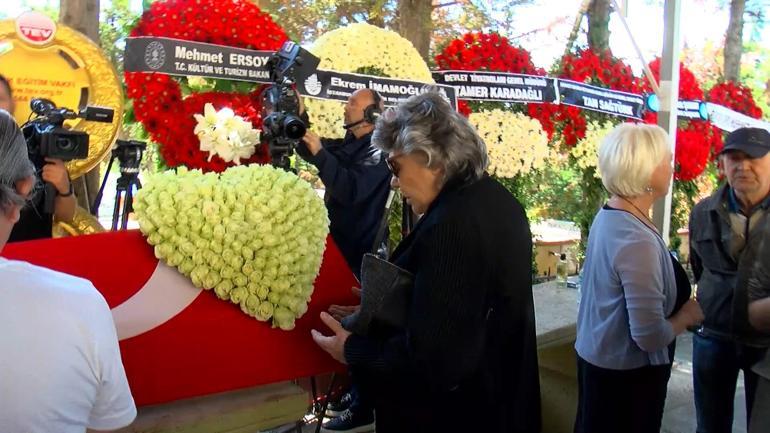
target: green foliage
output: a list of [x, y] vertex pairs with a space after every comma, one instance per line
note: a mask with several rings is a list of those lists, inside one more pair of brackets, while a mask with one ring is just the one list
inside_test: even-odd
[[[351, 23], [364, 22], [392, 30], [398, 30], [399, 23], [398, 8], [398, 0], [277, 0], [268, 2], [262, 2], [261, 6], [286, 32], [290, 39], [306, 44], [311, 43], [324, 33]], [[508, 0], [501, 9], [501, 2], [481, 0], [461, 0], [453, 1], [434, 2], [432, 17], [432, 49], [435, 54], [447, 42], [471, 30], [500, 31], [506, 34], [514, 34], [516, 29], [511, 28], [511, 22], [517, 6], [531, 4], [533, 0]]]
[[[100, 13], [99, 33], [101, 46], [104, 53], [115, 67], [119, 75], [123, 77], [123, 58], [126, 40], [130, 32], [140, 17], [140, 14], [132, 11], [128, 0], [114, 0], [105, 6]], [[149, 135], [135, 117], [132, 103], [127, 97], [125, 100], [122, 130], [120, 136], [126, 138], [147, 141], [148, 145], [144, 154], [140, 170], [146, 173], [153, 173], [167, 169], [161, 158], [157, 144], [150, 141]], [[125, 95], [125, 84], [123, 90]]]
[[698, 187], [696, 181], [674, 181], [672, 191], [671, 216], [670, 220], [669, 243], [670, 249], [676, 251], [681, 244], [681, 240], [678, 235], [679, 230], [688, 226], [690, 212], [695, 203], [698, 192]]
[[530, 173], [523, 179], [504, 180], [500, 182], [526, 207], [528, 218], [532, 221], [543, 219], [553, 219], [575, 222], [581, 231], [581, 244], [577, 255], [581, 257], [585, 249], [585, 244], [590, 226], [596, 213], [607, 198], [606, 193], [599, 179], [594, 176], [593, 170], [581, 170], [571, 158], [560, 163], [549, 164], [541, 170]]
[[102, 10], [100, 18], [99, 28], [100, 44], [105, 54], [111, 61], [120, 75], [123, 73], [123, 56], [127, 37], [139, 18], [139, 14], [135, 13], [131, 11], [127, 0], [113, 0], [108, 8]]
[[473, 112], [477, 113], [481, 111], [491, 111], [497, 109], [514, 113], [519, 113], [527, 115], [527, 104], [505, 102], [487, 101], [467, 101], [468, 105]]
[[324, 33], [349, 24], [359, 22], [365, 22], [382, 27], [388, 27], [394, 22], [397, 3], [391, 0], [283, 0], [279, 1], [262, 2], [261, 6], [263, 10], [271, 15], [275, 22], [279, 24], [291, 39], [304, 44], [312, 42]]
[[390, 77], [383, 70], [375, 66], [364, 66], [357, 69], [353, 72], [359, 74], [376, 76], [383, 77]]
[[756, 103], [763, 110], [763, 118], [770, 118], [770, 49], [766, 48], [762, 43], [752, 43], [744, 44], [744, 51], [741, 72], [741, 82], [746, 85], [751, 89]]
[[394, 197], [388, 216], [389, 243], [390, 253], [392, 253], [395, 248], [402, 240], [402, 222], [403, 202], [401, 194], [397, 191]]
[[[26, 11], [33, 11], [41, 13], [49, 17], [54, 21], [58, 21], [60, 0], [39, 0], [35, 1], [25, 0], [21, 0], [19, 9]], [[13, 18], [17, 18], [14, 16], [8, 16], [4, 11], [0, 11], [0, 19]]]

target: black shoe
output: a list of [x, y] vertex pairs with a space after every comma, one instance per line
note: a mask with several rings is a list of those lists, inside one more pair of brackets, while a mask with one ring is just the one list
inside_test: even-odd
[[345, 411], [350, 408], [350, 407], [353, 402], [353, 398], [352, 393], [348, 392], [341, 397], [339, 401], [335, 402], [330, 402], [328, 405], [325, 413], [327, 417], [338, 417]]
[[341, 414], [338, 418], [335, 418], [322, 425], [321, 432], [326, 433], [361, 433], [374, 431], [375, 427], [374, 417], [372, 412], [365, 414], [356, 414], [348, 409]]

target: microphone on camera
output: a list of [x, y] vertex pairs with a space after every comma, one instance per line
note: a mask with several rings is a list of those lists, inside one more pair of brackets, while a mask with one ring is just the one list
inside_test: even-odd
[[364, 119], [362, 119], [355, 122], [348, 124], [343, 124], [343, 128], [347, 130], [349, 130], [367, 121]]

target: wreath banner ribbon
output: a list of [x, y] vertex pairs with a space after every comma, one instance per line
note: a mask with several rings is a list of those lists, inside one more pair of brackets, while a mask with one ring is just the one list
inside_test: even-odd
[[129, 37], [126, 42], [124, 66], [126, 72], [153, 72], [181, 76], [195, 76], [218, 79], [223, 79], [261, 83], [271, 83], [269, 70], [267, 64], [274, 52], [248, 49], [162, 37]]
[[[457, 108], [457, 99], [522, 103], [558, 103], [617, 116], [641, 120], [644, 110], [656, 111], [654, 107], [646, 107], [645, 95], [612, 90], [570, 80], [535, 75], [486, 71], [440, 70], [432, 72], [436, 85], [453, 107]], [[248, 49], [162, 37], [139, 37], [127, 38], [124, 60], [126, 72], [154, 72], [168, 75], [191, 76], [263, 83], [271, 83], [267, 63], [275, 52]], [[380, 93], [386, 106], [393, 106], [413, 95], [422, 92], [423, 82], [319, 69], [297, 67], [295, 77], [299, 94], [316, 99], [344, 101], [358, 88], [373, 88]], [[730, 131], [742, 126], [752, 126], [770, 130], [770, 123], [753, 119], [717, 104], [708, 103], [708, 116], [718, 128]], [[680, 100], [678, 110], [680, 117], [703, 121], [703, 109], [699, 107], [703, 101], [688, 101]], [[305, 50], [303, 56], [313, 56]]]
[[[217, 79], [224, 79], [262, 83], [271, 83], [268, 61], [275, 53], [271, 51], [261, 51], [161, 37], [132, 37], [127, 39], [124, 60], [125, 72], [152, 72], [180, 76], [196, 76]], [[411, 96], [422, 92], [426, 82], [390, 78], [320, 69], [308, 66], [318, 62], [308, 61], [312, 54], [304, 50], [301, 54], [306, 60], [302, 65], [298, 65], [293, 72], [299, 94], [313, 98], [340, 101], [346, 101], [355, 90], [363, 88], [371, 88], [379, 92], [386, 106], [394, 106]], [[448, 85], [438, 85], [439, 89], [453, 108], [457, 107], [456, 89]]]
[[453, 109], [457, 110], [457, 90], [454, 86], [429, 83], [419, 81], [391, 78], [319, 69], [304, 77], [298, 72], [297, 83], [297, 89], [302, 96], [318, 99], [341, 101], [346, 101], [354, 91], [364, 88], [369, 88], [377, 91], [386, 107], [394, 106], [414, 95], [423, 93], [427, 84], [436, 87]]
[[641, 120], [645, 106], [645, 99], [641, 95], [603, 88], [565, 79], [558, 79], [558, 91], [561, 104], [573, 106], [581, 109], [585, 109], [621, 117], [631, 118]]
[[450, 70], [431, 71], [436, 83], [454, 86], [460, 99], [468, 100], [528, 103], [556, 103], [558, 99], [557, 87], [555, 78], [526, 74], [485, 71]]

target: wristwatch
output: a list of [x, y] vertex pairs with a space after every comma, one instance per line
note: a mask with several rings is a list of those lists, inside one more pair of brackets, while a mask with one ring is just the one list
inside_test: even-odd
[[69, 181], [69, 190], [65, 193], [60, 193], [57, 189], [57, 196], [60, 197], [68, 197], [73, 195], [73, 185], [71, 181]]

